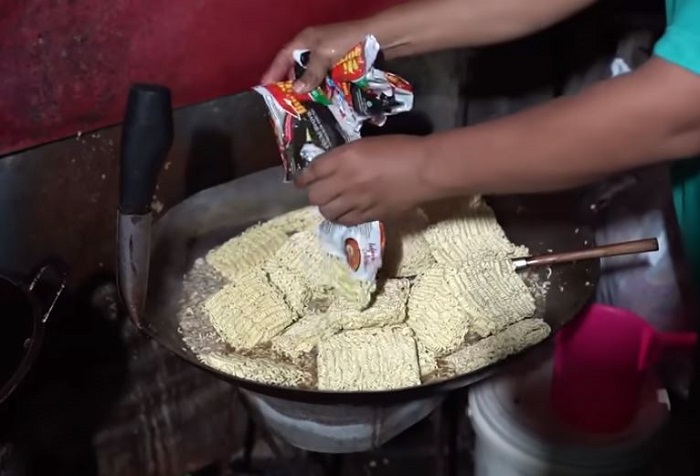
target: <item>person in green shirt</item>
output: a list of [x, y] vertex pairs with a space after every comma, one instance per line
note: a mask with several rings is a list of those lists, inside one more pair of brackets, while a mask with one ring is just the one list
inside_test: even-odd
[[[700, 81], [700, 0], [666, 0], [667, 28], [664, 35], [655, 45], [654, 54], [660, 58], [695, 75]], [[700, 158], [684, 160], [674, 163], [671, 169], [674, 202], [677, 218], [682, 235], [686, 257], [691, 265], [695, 286], [700, 289]], [[700, 101], [689, 98], [693, 107], [697, 107]]]
[[[383, 218], [430, 200], [470, 194], [500, 194], [554, 191], [594, 182], [615, 173], [660, 162], [673, 161], [674, 201], [688, 256], [700, 278], [700, 247], [692, 246], [700, 240], [700, 168], [697, 161], [683, 160], [700, 153], [700, 0], [666, 0], [667, 30], [655, 46], [654, 56], [636, 71], [595, 84], [575, 96], [563, 97], [501, 119], [422, 137], [396, 135], [366, 138], [324, 153], [297, 180], [297, 185], [308, 190], [310, 200], [329, 219], [347, 225]], [[280, 51], [261, 80], [264, 84], [285, 79], [292, 68], [292, 50], [309, 49], [312, 55], [306, 73], [294, 84], [297, 92], [305, 92], [318, 85], [331, 65], [369, 33], [376, 36], [388, 59], [457, 47], [480, 46], [508, 41], [538, 32], [592, 5], [596, 0], [545, 0], [528, 3], [520, 0], [425, 0], [402, 4], [362, 20], [309, 28], [300, 33]]]

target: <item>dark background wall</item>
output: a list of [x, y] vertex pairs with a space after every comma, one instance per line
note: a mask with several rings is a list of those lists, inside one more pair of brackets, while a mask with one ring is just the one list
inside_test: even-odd
[[305, 26], [362, 16], [402, 0], [303, 0], [144, 0], [3, 0], [0, 4], [0, 154], [107, 126], [119, 121], [123, 104], [123, 92], [130, 81], [153, 81], [167, 84], [174, 90], [174, 102], [178, 106], [200, 102], [242, 90], [255, 84], [263, 70], [279, 47]]

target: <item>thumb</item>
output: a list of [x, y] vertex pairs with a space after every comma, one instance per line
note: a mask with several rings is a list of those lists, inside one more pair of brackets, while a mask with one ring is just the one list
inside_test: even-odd
[[290, 52], [288, 48], [283, 48], [276, 56], [260, 80], [261, 84], [268, 84], [284, 80], [287, 73], [293, 64]]
[[311, 53], [308, 64], [304, 73], [294, 84], [294, 90], [298, 93], [306, 93], [320, 85], [323, 81], [329, 70], [332, 65], [332, 61], [326, 56], [318, 53]]

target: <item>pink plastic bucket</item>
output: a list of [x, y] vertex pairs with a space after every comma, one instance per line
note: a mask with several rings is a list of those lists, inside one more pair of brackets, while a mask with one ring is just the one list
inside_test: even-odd
[[591, 306], [579, 317], [560, 331], [555, 339], [555, 352], [551, 391], [551, 398], [555, 411], [567, 422], [579, 429], [595, 433], [610, 433], [620, 431], [632, 422], [638, 411], [640, 396], [647, 374], [666, 350], [692, 349], [697, 341], [696, 333], [661, 333], [656, 331], [640, 317], [633, 313], [622, 309], [597, 304]]

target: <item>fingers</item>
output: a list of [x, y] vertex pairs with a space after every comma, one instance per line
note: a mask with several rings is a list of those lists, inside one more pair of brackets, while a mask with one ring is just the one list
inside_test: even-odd
[[376, 210], [374, 206], [369, 204], [362, 204], [354, 202], [350, 203], [345, 198], [341, 196], [326, 207], [320, 207], [319, 209], [324, 217], [335, 223], [347, 226], [352, 226], [373, 221], [373, 217]]
[[366, 213], [355, 210], [351, 210], [351, 211], [347, 213], [336, 218], [333, 222], [346, 226], [352, 226], [368, 222], [373, 220], [364, 217]]
[[338, 198], [342, 192], [333, 181], [324, 181], [322, 180], [317, 182], [308, 188], [308, 197], [310, 204], [318, 206], [324, 205]]
[[[319, 54], [311, 55], [306, 69], [302, 77], [295, 81], [293, 86], [296, 93], [301, 94], [307, 93], [320, 85], [323, 81], [327, 72], [330, 68], [332, 61]], [[261, 78], [260, 83], [265, 84], [294, 79], [294, 61], [292, 56], [292, 52], [285, 48], [277, 55], [268, 69]]]
[[318, 35], [314, 28], [307, 28], [296, 36], [295, 38], [284, 46], [275, 57], [268, 69], [263, 76], [261, 80], [262, 85], [281, 81], [294, 79], [294, 69], [295, 63], [293, 54], [295, 50], [309, 50], [313, 51], [317, 46], [318, 42]]
[[294, 62], [292, 52], [287, 45], [276, 56], [262, 77], [260, 81], [261, 84], [268, 84], [285, 80], [290, 70], [293, 70]]
[[319, 210], [325, 218], [332, 222], [337, 222], [338, 218], [339, 218], [352, 212], [354, 208], [354, 205], [343, 198], [339, 197], [319, 207]]
[[334, 152], [336, 151], [330, 151], [315, 159], [295, 180], [295, 185], [300, 188], [307, 188], [319, 180], [327, 179], [335, 173], [336, 169], [336, 160], [333, 160]]
[[336, 165], [338, 161], [333, 159], [333, 150], [318, 158], [305, 169], [295, 181], [295, 186], [308, 189], [309, 203], [318, 207], [321, 213], [326, 219], [335, 222], [341, 217], [352, 219], [357, 219], [355, 211], [358, 209], [357, 204], [343, 196], [343, 182]]
[[318, 206], [321, 213], [325, 218], [333, 222], [348, 226], [366, 222], [370, 212], [375, 207], [370, 203], [365, 203], [364, 199], [353, 198], [352, 194], [349, 195], [345, 193], [342, 181], [339, 181], [335, 175], [332, 174], [323, 178], [319, 178], [308, 186], [308, 190], [309, 204]]
[[290, 67], [287, 73], [286, 78], [287, 81], [295, 81], [296, 78], [294, 66]]
[[323, 81], [328, 71], [331, 67], [333, 62], [329, 57], [318, 51], [312, 51], [304, 73], [294, 84], [294, 89], [298, 94], [307, 93], [320, 85]]

